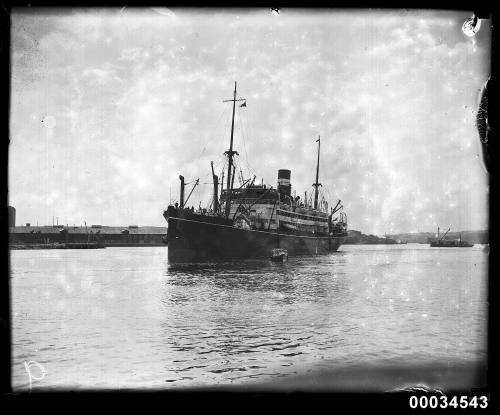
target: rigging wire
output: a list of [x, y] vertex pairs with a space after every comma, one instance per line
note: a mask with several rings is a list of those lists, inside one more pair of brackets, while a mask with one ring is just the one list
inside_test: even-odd
[[203, 155], [208, 145], [212, 142], [213, 138], [221, 120], [226, 112], [227, 112], [227, 107], [224, 107], [220, 114], [220, 115], [215, 125], [215, 126], [209, 136], [207, 141], [205, 141], [205, 144], [199, 155], [195, 160], [198, 162], [199, 160]]
[[[230, 136], [230, 132], [231, 116], [227, 116], [226, 118], [225, 127], [223, 133], [222, 133], [220, 142], [222, 143], [223, 139], [225, 141], [228, 135], [229, 136]], [[226, 106], [226, 109], [230, 108], [228, 107], [230, 106]], [[222, 145], [225, 147], [225, 144]], [[223, 153], [223, 152], [224, 151], [220, 152]]]
[[[242, 121], [241, 114], [239, 108], [238, 109], [238, 125], [237, 125], [241, 134], [241, 141], [243, 142], [243, 146], [245, 154], [245, 163], [247, 166], [248, 169], [248, 161], [247, 163], [248, 158], [246, 150], [245, 140], [244, 133], [242, 127]], [[240, 168], [241, 170], [241, 165]]]
[[[194, 159], [196, 164], [198, 162], [205, 152], [208, 145], [210, 145], [214, 140], [215, 135], [221, 124], [221, 120], [223, 120], [224, 116], [228, 111], [228, 107], [224, 106], [211, 132], [208, 136], [208, 138], [205, 142], [205, 144], [199, 155]], [[201, 176], [198, 180], [199, 180], [198, 185], [205, 184], [209, 184], [205, 180], [209, 177], [211, 177], [211, 170], [209, 174], [208, 172], [205, 176]], [[184, 183], [185, 187], [196, 182], [196, 179]], [[227, 130], [228, 121], [226, 116], [226, 126], [225, 130]], [[220, 163], [220, 155], [216, 162]]]
[[[246, 139], [248, 139], [250, 127], [247, 120], [242, 117], [242, 112], [239, 105], [238, 108], [238, 119], [237, 126], [241, 135], [245, 155], [245, 159], [238, 157], [233, 159], [235, 171], [239, 181], [241, 182], [241, 176], [243, 169], [243, 161], [250, 175], [258, 176], [257, 175], [255, 170], [248, 160], [248, 153], [246, 147]], [[209, 143], [213, 141], [216, 133], [221, 124], [221, 120], [224, 118], [225, 122], [223, 121], [224, 128], [219, 140], [217, 140], [219, 144], [228, 134], [231, 117], [225, 116], [228, 111], [229, 106], [225, 106], [218, 119], [213, 130], [212, 131], [209, 136], [209, 140], [205, 144], [200, 154], [196, 160], [197, 161], [202, 157]], [[219, 183], [223, 189], [224, 186], [223, 179], [225, 179], [223, 176], [227, 166], [227, 157], [221, 152], [213, 162], [214, 164], [214, 172], [220, 171], [219, 178]], [[212, 172], [210, 167], [209, 173], [199, 179], [198, 185], [213, 185], [213, 181], [207, 181], [207, 178], [212, 177]], [[208, 206], [210, 206], [213, 202], [213, 194], [210, 198]], [[196, 180], [184, 183], [186, 185], [193, 184]]]
[[[222, 111], [218, 119], [203, 148], [200, 154], [196, 159], [197, 163], [204, 153], [208, 145], [213, 142], [216, 133], [221, 123], [221, 121], [228, 112], [228, 108], [229, 107], [225, 106]], [[207, 179], [212, 177], [211, 168], [206, 175], [200, 177], [198, 182], [198, 186], [203, 185], [213, 185], [213, 182], [208, 182]], [[219, 155], [214, 164], [214, 171], [220, 163], [223, 155]], [[227, 131], [229, 121], [226, 115], [225, 129], [223, 131], [222, 137], [224, 137], [224, 132]], [[202, 191], [201, 199], [206, 199], [206, 191]], [[186, 185], [193, 184], [196, 180], [184, 183]], [[196, 199], [196, 195], [193, 200], [194, 202]], [[203, 202], [200, 200], [199, 205]], [[219, 139], [219, 143], [223, 142]]]
[[[229, 127], [230, 117], [224, 117], [228, 112], [228, 108], [229, 107], [225, 106], [218, 119], [215, 127], [209, 137], [209, 139], [205, 145], [200, 155], [197, 159], [197, 161], [199, 160], [206, 148], [212, 141], [223, 118], [225, 118], [224, 128], [220, 138], [218, 142], [221, 146], [222, 140], [226, 135]], [[226, 162], [226, 158], [221, 151], [220, 153], [214, 161], [214, 171], [218, 171], [220, 165], [222, 164], [223, 166], [222, 170], [224, 170]], [[200, 177], [199, 185], [207, 186], [208, 185], [213, 185], [213, 181], [208, 181], [208, 178], [212, 178], [212, 172], [210, 167], [206, 175]], [[213, 195], [209, 198], [207, 208], [213, 203]], [[206, 190], [201, 198], [202, 199], [207, 200]], [[185, 184], [189, 184], [194, 182], [192, 181]], [[221, 175], [219, 175], [219, 180], [221, 179]], [[203, 202], [200, 200], [199, 205]]]
[[245, 155], [245, 163], [247, 167], [251, 174], [256, 175], [255, 169], [251, 166], [248, 160], [248, 155], [246, 147], [246, 138], [250, 138], [248, 136], [248, 123], [244, 121], [244, 119], [241, 115], [239, 107], [238, 108], [238, 113], [239, 117], [238, 117], [240, 121], [239, 126], [242, 134], [242, 138]]
[[221, 111], [221, 115], [218, 120], [216, 126], [211, 135], [208, 142], [205, 146], [209, 144], [214, 138], [215, 134], [217, 130], [217, 127], [219, 127], [220, 122], [224, 116], [228, 111], [228, 107], [226, 106], [224, 106], [224, 108], [222, 112]]
[[[313, 155], [312, 160], [314, 160], [314, 163], [309, 164], [310, 173], [309, 177], [310, 177], [314, 180], [315, 180], [316, 170], [316, 158], [313, 156], [317, 156], [317, 153], [314, 152], [314, 149], [312, 152]], [[313, 184], [311, 184], [308, 191], [307, 203], [309, 206], [313, 206], [313, 202], [314, 198], [313, 199], [315, 188]]]

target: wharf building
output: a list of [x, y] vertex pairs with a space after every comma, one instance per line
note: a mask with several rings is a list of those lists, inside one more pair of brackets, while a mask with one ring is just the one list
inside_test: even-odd
[[50, 244], [58, 243], [62, 244], [67, 243], [75, 243], [98, 242], [107, 247], [120, 246], [165, 246], [167, 231], [167, 227], [159, 227], [147, 226], [141, 227], [134, 225], [122, 227], [117, 227], [97, 225], [92, 225], [87, 227], [79, 226], [66, 226], [62, 225], [44, 226], [32, 226], [29, 222], [24, 226], [9, 226], [9, 246], [12, 248], [18, 248], [29, 247], [29, 245]]

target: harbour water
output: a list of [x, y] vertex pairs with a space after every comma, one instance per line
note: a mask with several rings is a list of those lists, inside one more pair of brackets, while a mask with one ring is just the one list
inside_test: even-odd
[[[168, 267], [167, 247], [118, 247], [101, 250], [47, 250], [11, 251], [12, 365], [13, 387], [20, 392], [30, 389], [29, 366], [32, 390], [132, 389], [173, 388], [226, 385], [273, 384], [320, 371], [334, 371], [354, 365], [359, 367], [440, 364], [447, 368], [456, 365], [473, 366], [485, 361], [487, 354], [487, 316], [488, 252], [478, 245], [472, 248], [432, 248], [426, 245], [343, 245], [338, 252], [327, 256], [291, 258], [284, 264], [263, 260], [236, 261], [229, 263]], [[348, 386], [355, 392], [358, 386], [354, 380]]]

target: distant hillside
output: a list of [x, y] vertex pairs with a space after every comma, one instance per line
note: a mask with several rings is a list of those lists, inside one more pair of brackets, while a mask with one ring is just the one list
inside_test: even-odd
[[395, 244], [398, 242], [394, 239], [389, 237], [387, 238], [383, 237], [379, 237], [375, 235], [366, 235], [359, 231], [353, 230], [349, 230], [347, 238], [343, 244]]
[[[436, 238], [436, 233], [431, 232], [409, 233], [403, 233], [387, 235], [387, 237], [382, 237], [374, 235], [368, 235], [356, 230], [348, 230], [348, 236], [343, 244], [395, 244], [403, 242], [410, 243], [420, 243], [425, 244], [429, 243], [429, 238]], [[489, 243], [489, 234], [487, 230], [481, 230], [479, 231], [472, 231], [450, 232], [446, 235], [446, 239], [455, 240], [453, 239], [459, 239], [461, 233], [462, 240], [470, 242], [474, 244], [485, 244]]]
[[[452, 240], [459, 239], [461, 234], [461, 239], [474, 244], [485, 244], [489, 243], [489, 234], [488, 230], [476, 230], [473, 231], [448, 232], [445, 238]], [[418, 233], [404, 233], [388, 235], [391, 238], [397, 240], [406, 241], [409, 243], [428, 243], [429, 238], [435, 238], [438, 233], [430, 232], [422, 232]], [[441, 236], [443, 235], [445, 231], [441, 232]]]

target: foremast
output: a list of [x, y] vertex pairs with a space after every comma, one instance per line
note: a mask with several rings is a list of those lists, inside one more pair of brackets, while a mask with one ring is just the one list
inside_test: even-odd
[[230, 141], [230, 145], [229, 150], [223, 153], [228, 156], [227, 190], [227, 195], [225, 207], [225, 216], [229, 218], [230, 208], [230, 201], [231, 197], [234, 178], [232, 178], [233, 162], [233, 158], [235, 154], [239, 156], [238, 152], [233, 150], [234, 125], [235, 113], [235, 105], [237, 101], [245, 101], [245, 98], [236, 99], [237, 91], [237, 83], [235, 80], [234, 92], [233, 99], [227, 100], [222, 101], [225, 102], [233, 102], [232, 117], [231, 130]]
[[316, 142], [318, 142], [317, 166], [316, 169], [316, 178], [315, 183], [312, 184], [315, 188], [314, 205], [314, 209], [318, 209], [318, 200], [319, 186], [323, 186], [318, 182], [319, 178], [319, 170], [320, 150], [320, 135], [317, 141], [316, 139]]

